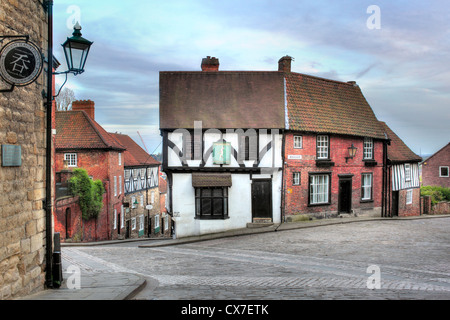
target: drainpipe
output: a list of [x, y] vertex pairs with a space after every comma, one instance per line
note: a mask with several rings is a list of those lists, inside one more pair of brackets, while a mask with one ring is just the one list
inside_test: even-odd
[[53, 247], [52, 238], [52, 158], [52, 121], [53, 99], [53, 0], [46, 1], [46, 6], [48, 18], [48, 49], [47, 58], [48, 62], [47, 73], [47, 99], [46, 106], [47, 110], [46, 119], [47, 120], [46, 127], [46, 198], [45, 202], [46, 214], [46, 284], [48, 288], [53, 288], [53, 278], [52, 276], [53, 272], [52, 245]]
[[285, 172], [285, 132], [281, 130], [282, 138], [282, 177], [281, 175], [282, 183], [281, 194], [280, 219], [281, 219], [280, 223], [275, 230], [275, 232], [279, 230], [277, 229], [283, 224], [285, 216], [285, 190], [286, 192], [285, 183], [285, 178], [284, 180]]

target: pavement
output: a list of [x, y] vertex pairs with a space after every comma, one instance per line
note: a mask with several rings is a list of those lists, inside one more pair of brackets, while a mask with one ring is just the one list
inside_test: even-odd
[[[67, 267], [70, 263], [63, 258], [63, 282], [60, 288], [56, 289], [47, 289], [38, 293], [20, 298], [20, 300], [130, 300], [147, 285], [146, 279], [137, 274], [122, 272], [101, 272], [95, 271], [84, 273], [80, 283], [78, 284], [71, 279], [72, 273], [67, 273]], [[384, 218], [378, 217], [360, 217], [347, 216], [339, 218], [325, 219], [306, 221], [293, 222], [233, 230], [224, 232], [180, 239], [151, 239], [147, 238], [106, 241], [91, 243], [65, 243], [60, 245], [63, 247], [76, 246], [80, 247], [85, 246], [95, 246], [121, 244], [127, 242], [143, 242], [138, 248], [148, 248], [177, 245], [222, 238], [271, 232], [278, 232], [297, 229], [325, 226], [348, 223], [354, 223], [370, 221], [403, 220], [434, 219], [450, 217], [450, 215], [421, 215], [423, 216], [407, 217]], [[69, 289], [70, 286], [75, 288]]]

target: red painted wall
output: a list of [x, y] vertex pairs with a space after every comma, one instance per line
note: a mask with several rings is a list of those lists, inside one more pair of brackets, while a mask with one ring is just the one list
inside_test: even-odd
[[[381, 208], [382, 178], [383, 152], [383, 144], [379, 141], [374, 141], [374, 159], [378, 164], [375, 166], [365, 166], [363, 159], [363, 138], [330, 135], [330, 161], [334, 162], [334, 166], [326, 167], [318, 167], [316, 164], [316, 134], [299, 133], [299, 134], [288, 133], [286, 136], [285, 151], [285, 215], [304, 214], [311, 214], [321, 217], [326, 213], [326, 215], [337, 215], [338, 207], [339, 179], [339, 175], [353, 175], [352, 180], [352, 209], [359, 213], [370, 212], [367, 210], [377, 209]], [[314, 206], [308, 206], [309, 186], [309, 174], [317, 172], [331, 172], [331, 204]], [[373, 173], [373, 201], [365, 202], [361, 202], [361, 173]], [[303, 149], [294, 149], [294, 135], [301, 135], [303, 138]], [[357, 149], [357, 153], [354, 159], [349, 159], [347, 163], [345, 157], [348, 157], [348, 148], [353, 144]], [[301, 172], [301, 183], [297, 186], [293, 184], [293, 172]], [[295, 160], [289, 159], [289, 155], [301, 155], [302, 160]]]

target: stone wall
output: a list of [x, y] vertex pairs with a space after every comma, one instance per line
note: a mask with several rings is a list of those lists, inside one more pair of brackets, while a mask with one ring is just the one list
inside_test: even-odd
[[[46, 113], [42, 92], [46, 86], [46, 79], [43, 72], [37, 81], [27, 87], [16, 87], [13, 92], [5, 93], [0, 93], [0, 145], [16, 145], [21, 147], [22, 157], [22, 165], [17, 167], [4, 167], [0, 165], [0, 300], [12, 299], [44, 289], [45, 275], [45, 210], [44, 205], [45, 195]], [[42, 52], [46, 55], [47, 43], [47, 26], [46, 13], [39, 0], [2, 0], [0, 11], [0, 35], [29, 35], [31, 41], [41, 48]], [[0, 89], [5, 89], [10, 87], [0, 79]], [[9, 43], [7, 38], [2, 45]]]

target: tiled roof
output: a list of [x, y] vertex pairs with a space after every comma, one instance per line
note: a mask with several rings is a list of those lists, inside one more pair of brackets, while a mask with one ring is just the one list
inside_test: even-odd
[[381, 139], [385, 139], [384, 133], [370, 106], [363, 95], [359, 87], [351, 83], [340, 82], [292, 72], [293, 73], [285, 73], [286, 79], [286, 88], [289, 125], [290, 130], [314, 132], [319, 133], [340, 134]]
[[56, 128], [55, 149], [102, 149], [123, 150], [126, 148], [122, 145], [101, 127], [96, 121], [92, 119], [83, 111], [65, 111], [61, 112], [56, 112]]
[[231, 129], [250, 128], [283, 129], [285, 124], [284, 115], [284, 86], [283, 73], [278, 72], [238, 71], [219, 71], [215, 72], [160, 72], [160, 129], [194, 128], [194, 121], [202, 121], [203, 128]]
[[232, 187], [232, 178], [230, 173], [192, 173], [192, 185], [194, 188], [199, 187]]
[[127, 135], [116, 133], [110, 133], [110, 135], [118, 141], [122, 145], [127, 149], [124, 152], [124, 166], [129, 167], [127, 166], [160, 165], [160, 163], [156, 160], [138, 145], [132, 138]]
[[382, 126], [389, 139], [391, 139], [391, 143], [387, 149], [388, 154], [388, 158], [391, 162], [395, 163], [404, 162], [418, 162], [422, 161], [422, 158], [416, 155], [387, 125], [385, 122], [379, 122]]

